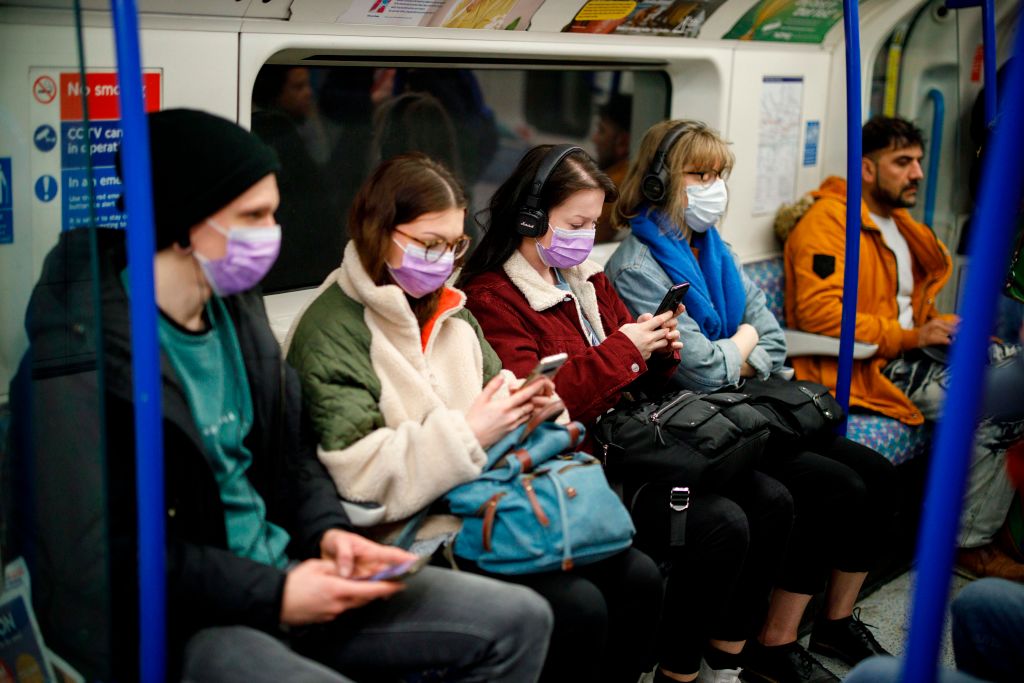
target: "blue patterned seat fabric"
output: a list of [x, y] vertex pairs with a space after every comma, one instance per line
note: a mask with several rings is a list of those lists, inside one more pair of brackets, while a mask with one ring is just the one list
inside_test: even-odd
[[[927, 425], [916, 427], [909, 426], [889, 417], [871, 414], [855, 413], [849, 417], [847, 438], [876, 450], [896, 465], [906, 462], [926, 451], [930, 443], [931, 427]], [[785, 325], [784, 305], [785, 291], [784, 263], [781, 256], [744, 264], [744, 272], [765, 293], [769, 309], [784, 327]]]
[[776, 257], [750, 263], [744, 265], [744, 271], [748, 278], [765, 293], [768, 308], [784, 328], [786, 326], [784, 305], [785, 291], [785, 284], [784, 263], [782, 257]]

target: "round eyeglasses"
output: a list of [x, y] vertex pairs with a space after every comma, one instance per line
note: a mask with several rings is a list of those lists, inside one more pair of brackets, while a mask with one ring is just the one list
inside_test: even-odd
[[720, 172], [713, 170], [704, 171], [698, 170], [696, 171], [684, 171], [684, 175], [692, 176], [698, 178], [702, 185], [709, 185], [715, 182], [721, 178]]
[[471, 236], [463, 235], [451, 242], [441, 239], [423, 240], [396, 229], [394, 231], [415, 242], [423, 247], [425, 260], [430, 263], [438, 262], [449, 250], [453, 253], [453, 258], [457, 260], [466, 253], [471, 242]]

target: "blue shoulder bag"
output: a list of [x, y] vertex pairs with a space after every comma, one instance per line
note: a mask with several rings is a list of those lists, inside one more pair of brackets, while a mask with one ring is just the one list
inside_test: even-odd
[[462, 518], [464, 524], [454, 543], [454, 555], [474, 562], [484, 570], [499, 574], [527, 574], [559, 569], [569, 571], [574, 565], [594, 562], [624, 550], [631, 545], [634, 529], [629, 513], [608, 483], [599, 460], [585, 453], [569, 452], [582, 442], [586, 430], [577, 421], [565, 426], [545, 421], [530, 431], [525, 424], [488, 449], [488, 464], [478, 478], [454, 488], [445, 496], [452, 513]]

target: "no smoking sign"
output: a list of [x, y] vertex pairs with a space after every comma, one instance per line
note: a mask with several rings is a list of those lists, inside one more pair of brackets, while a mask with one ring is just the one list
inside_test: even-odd
[[57, 85], [53, 78], [45, 75], [37, 78], [33, 84], [33, 96], [38, 102], [45, 105], [53, 102], [57, 95]]

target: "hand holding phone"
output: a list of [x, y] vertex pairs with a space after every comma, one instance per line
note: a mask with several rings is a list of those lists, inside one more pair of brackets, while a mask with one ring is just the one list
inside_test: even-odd
[[661, 315], [669, 311], [675, 311], [681, 303], [690, 287], [690, 283], [684, 282], [670, 287], [667, 291], [656, 311], [654, 317]]
[[421, 556], [414, 559], [392, 565], [367, 577], [361, 577], [357, 580], [370, 581], [401, 581], [419, 572], [430, 560], [430, 556]]
[[542, 358], [528, 376], [522, 385], [523, 388], [540, 377], [544, 377], [552, 379], [560, 368], [568, 359], [568, 354], [564, 352], [547, 356]]

